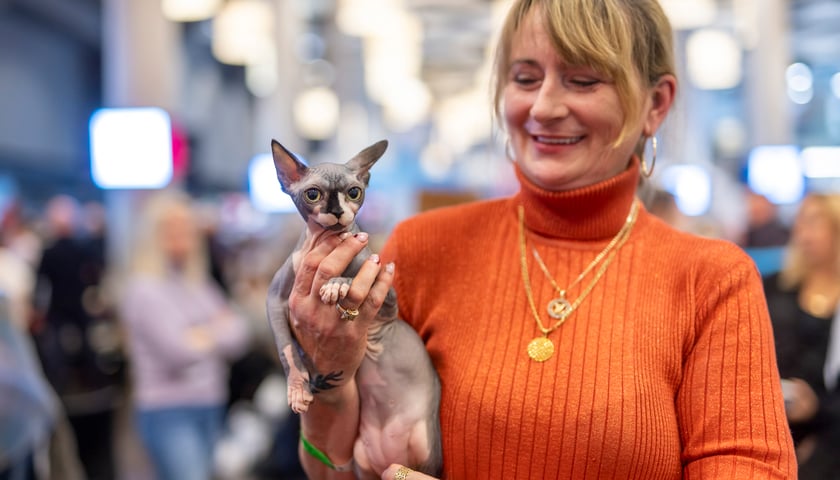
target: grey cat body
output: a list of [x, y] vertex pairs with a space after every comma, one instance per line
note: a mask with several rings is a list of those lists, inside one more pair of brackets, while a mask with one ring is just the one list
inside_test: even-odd
[[[359, 432], [354, 448], [354, 468], [358, 478], [376, 478], [392, 463], [399, 463], [432, 475], [439, 475], [442, 463], [439, 420], [440, 382], [422, 341], [412, 328], [397, 316], [396, 295], [392, 287], [368, 332], [367, 352], [355, 377], [360, 397], [360, 415]], [[371, 167], [385, 151], [388, 142], [379, 142], [363, 150], [344, 165], [327, 163], [307, 167], [276, 141], [272, 141], [272, 152], [282, 190], [291, 196], [307, 225], [294, 251], [274, 276], [268, 292], [267, 313], [280, 358], [287, 375], [289, 406], [297, 413], [305, 412], [317, 393], [334, 387], [344, 372], [316, 372], [299, 347], [290, 328], [288, 300], [301, 259], [325, 236], [346, 232], [359, 233], [354, 217], [363, 201]], [[354, 258], [341, 277], [330, 280], [320, 291], [322, 301], [333, 305], [346, 295], [351, 281], [372, 252], [366, 248]]]

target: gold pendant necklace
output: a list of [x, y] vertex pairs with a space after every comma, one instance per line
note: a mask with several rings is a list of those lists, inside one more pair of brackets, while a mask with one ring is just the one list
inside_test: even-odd
[[[537, 263], [558, 293], [558, 297], [549, 301], [547, 307], [549, 316], [557, 321], [549, 327], [544, 327], [535, 303], [528, 272], [524, 220], [524, 207], [520, 205], [518, 209], [519, 223], [520, 257], [523, 282], [531, 310], [540, 331], [542, 335], [533, 339], [528, 345], [527, 352], [530, 358], [538, 362], [543, 362], [551, 358], [555, 349], [553, 342], [548, 338], [549, 334], [560, 327], [571, 314], [583, 301], [587, 297], [613, 260], [617, 252], [629, 237], [636, 220], [640, 202], [634, 200], [624, 225], [610, 242], [595, 258], [567, 289], [561, 289], [551, 275], [535, 248], [532, 250]], [[573, 303], [566, 298], [566, 292], [574, 287], [579, 283], [600, 263], [595, 276]]]

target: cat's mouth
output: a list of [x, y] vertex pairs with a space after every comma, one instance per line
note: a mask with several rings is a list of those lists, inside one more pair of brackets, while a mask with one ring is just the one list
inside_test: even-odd
[[351, 229], [352, 221], [349, 225], [344, 225], [338, 221], [332, 224], [326, 225], [324, 223], [317, 221], [313, 222], [324, 230], [337, 233], [341, 233], [345, 231], [349, 231]]
[[348, 226], [342, 225], [343, 224], [337, 222], [333, 225], [325, 228], [330, 231], [339, 232], [339, 233], [344, 231], [349, 230], [349, 224]]

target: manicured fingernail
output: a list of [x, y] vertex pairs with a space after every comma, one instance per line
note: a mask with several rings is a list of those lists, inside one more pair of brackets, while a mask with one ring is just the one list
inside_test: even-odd
[[350, 237], [352, 235], [351, 232], [344, 232], [339, 235], [339, 239], [343, 241]]
[[364, 232], [360, 232], [355, 235], [357, 239], [361, 242], [363, 242], [367, 241], [368, 237], [368, 234]]
[[394, 273], [395, 269], [395, 265], [393, 262], [389, 262], [391, 263], [386, 264], [385, 268], [386, 272], [390, 273]]
[[370, 261], [374, 263], [379, 264], [380, 262], [380, 258], [378, 254], [372, 254], [369, 258]]

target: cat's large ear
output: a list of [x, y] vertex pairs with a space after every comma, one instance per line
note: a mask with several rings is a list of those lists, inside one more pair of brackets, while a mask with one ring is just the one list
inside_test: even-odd
[[381, 140], [364, 149], [347, 162], [346, 166], [356, 172], [359, 179], [367, 186], [370, 176], [369, 170], [384, 153], [388, 145], [388, 140]]
[[282, 190], [290, 195], [290, 186], [301, 179], [306, 173], [308, 169], [295, 155], [275, 140], [271, 140], [271, 144], [272, 154], [278, 179], [281, 185]]

